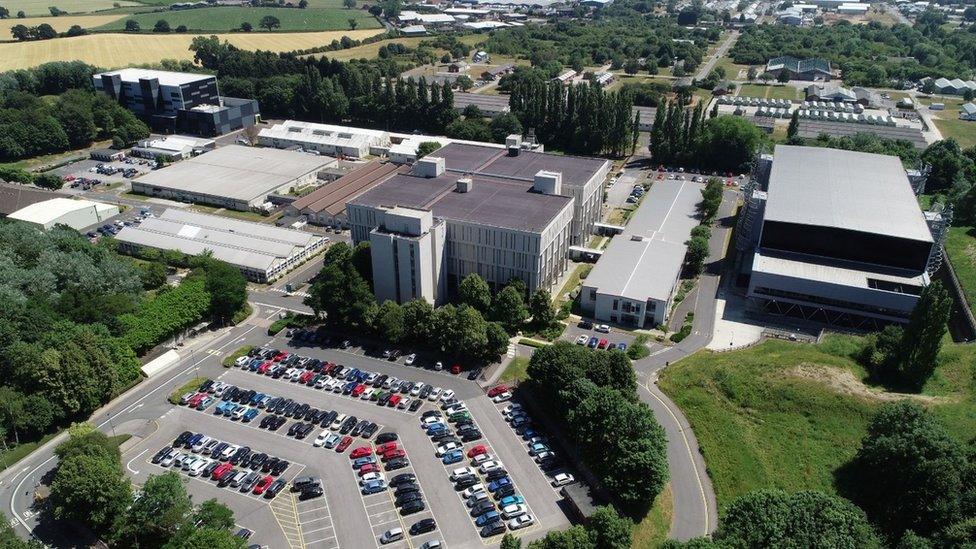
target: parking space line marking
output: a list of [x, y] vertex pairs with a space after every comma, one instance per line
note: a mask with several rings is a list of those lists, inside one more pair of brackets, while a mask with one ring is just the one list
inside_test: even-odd
[[[331, 527], [322, 527], [324, 528], [320, 528], [308, 531], [306, 534], [310, 534], [314, 533], [331, 529]], [[322, 538], [325, 539], [334, 539], [334, 535], [329, 538]]]

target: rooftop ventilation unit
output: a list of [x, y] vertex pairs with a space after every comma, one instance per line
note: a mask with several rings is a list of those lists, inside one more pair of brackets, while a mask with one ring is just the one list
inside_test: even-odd
[[466, 193], [470, 192], [473, 188], [473, 180], [469, 177], [462, 177], [457, 180], [456, 184], [456, 188], [457, 192], [462, 193]]

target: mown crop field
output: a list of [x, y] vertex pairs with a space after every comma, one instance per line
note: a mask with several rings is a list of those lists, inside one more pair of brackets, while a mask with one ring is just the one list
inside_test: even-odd
[[88, 13], [113, 8], [115, 4], [122, 6], [140, 6], [140, 3], [127, 0], [4, 0], [0, 4], [9, 10], [12, 16], [23, 10], [27, 16], [50, 15], [49, 7], [53, 6], [69, 13]]
[[357, 29], [380, 28], [380, 23], [366, 11], [359, 9], [328, 8], [320, 9], [219, 7], [198, 9], [145, 13], [128, 16], [102, 25], [94, 29], [100, 31], [124, 30], [127, 21], [134, 20], [140, 25], [142, 32], [152, 32], [153, 27], [159, 19], [167, 21], [173, 30], [182, 25], [192, 32], [226, 32], [239, 29], [244, 22], [252, 24], [253, 32], [263, 32], [267, 30], [258, 26], [264, 16], [275, 16], [280, 22], [281, 26], [274, 31], [318, 31], [350, 29], [349, 19], [355, 20]]
[[14, 18], [4, 19], [0, 19], [0, 40], [8, 40], [12, 39], [10, 31], [12, 27], [16, 25], [35, 26], [46, 23], [50, 25], [58, 32], [64, 32], [74, 25], [78, 25], [84, 28], [89, 28], [107, 24], [123, 16], [116, 13], [116, 15], [88, 15], [53, 17], [31, 17], [20, 19]]
[[[0, 43], [0, 71], [26, 68], [53, 61], [81, 60], [103, 68], [115, 68], [134, 64], [153, 63], [165, 59], [192, 59], [193, 55], [188, 49], [194, 34], [137, 35], [108, 33], [33, 42]], [[326, 45], [344, 36], [354, 39], [361, 40], [379, 33], [382, 29], [364, 29], [366, 30], [295, 33], [253, 33], [217, 34], [219, 38], [247, 50], [289, 51]]]

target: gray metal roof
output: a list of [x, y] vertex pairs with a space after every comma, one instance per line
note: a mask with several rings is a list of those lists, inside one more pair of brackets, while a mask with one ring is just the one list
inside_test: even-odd
[[[835, 121], [816, 120], [799, 118], [799, 137], [815, 139], [822, 134], [827, 134], [833, 137], [853, 136], [859, 133], [873, 134], [883, 138], [895, 140], [903, 140], [912, 143], [916, 148], [925, 149], [928, 145], [920, 128], [903, 126], [888, 126]], [[755, 118], [751, 120], [763, 120], [763, 118]]]
[[266, 271], [276, 263], [289, 257], [320, 240], [319, 236], [300, 231], [171, 208], [166, 210], [159, 218], [147, 218], [138, 226], [125, 227], [116, 237], [121, 242], [162, 249], [171, 249], [195, 256], [209, 249], [215, 258], [237, 266]]
[[774, 159], [769, 181], [769, 192], [764, 219], [806, 225], [828, 227], [928, 242], [932, 242], [932, 237], [899, 158], [891, 156], [825, 148], [777, 145], [774, 151]]
[[506, 94], [501, 94], [495, 95], [454, 92], [454, 107], [457, 109], [463, 109], [467, 106], [472, 104], [482, 108], [503, 111], [509, 111], [509, 96]]
[[928, 275], [924, 272], [910, 276], [905, 276], [873, 270], [869, 271], [852, 268], [852, 265], [839, 262], [832, 264], [819, 259], [815, 263], [801, 256], [775, 255], [769, 255], [758, 252], [754, 255], [752, 271], [851, 287], [864, 288], [870, 288], [869, 279], [879, 280], [896, 284], [925, 285], [928, 280]]
[[688, 181], [660, 181], [652, 185], [637, 211], [631, 218], [622, 234], [615, 236], [585, 281], [583, 286], [597, 289], [600, 294], [619, 296], [638, 301], [654, 300], [669, 301], [676, 280], [681, 272], [687, 247], [684, 243], [689, 239], [691, 229], [699, 223], [696, 217], [697, 205], [701, 199], [702, 185]]
[[437, 151], [436, 156], [445, 158], [447, 170], [474, 171], [486, 175], [517, 178], [530, 181], [538, 171], [561, 172], [563, 185], [583, 186], [610, 161], [602, 159], [567, 155], [560, 155], [521, 150], [517, 156], [510, 156], [506, 150], [467, 144], [453, 143]]
[[136, 179], [136, 182], [156, 187], [213, 196], [224, 197], [251, 202], [285, 185], [295, 179], [335, 163], [334, 158], [271, 148], [249, 147], [237, 145], [227, 145], [193, 158], [175, 163], [162, 169], [150, 172]]

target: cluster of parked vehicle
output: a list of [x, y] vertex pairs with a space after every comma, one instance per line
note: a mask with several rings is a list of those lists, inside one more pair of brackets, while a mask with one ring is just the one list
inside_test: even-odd
[[535, 427], [529, 415], [519, 403], [510, 403], [500, 410], [506, 421], [527, 444], [527, 452], [534, 460], [540, 469], [551, 476], [551, 483], [553, 487], [558, 487], [575, 482], [573, 475], [563, 472], [552, 474], [555, 470], [563, 468], [564, 464], [551, 447], [547, 435]]
[[[398, 445], [398, 437], [396, 433], [382, 433], [377, 439], [377, 447], [365, 446], [357, 447], [350, 452], [351, 465], [358, 475], [362, 494], [367, 495], [378, 493], [394, 487], [394, 502], [401, 516], [407, 516], [424, 510], [426, 506], [423, 496], [413, 473], [403, 473], [396, 476], [388, 482], [381, 466], [388, 472], [409, 466], [405, 450]], [[429, 532], [437, 526], [430, 518], [429, 529], [417, 530], [411, 527], [411, 535]]]
[[[623, 342], [615, 343], [610, 342], [608, 338], [596, 336], [589, 336], [584, 334], [577, 337], [576, 344], [586, 346], [592, 349], [605, 349], [609, 350], [618, 349], [626, 352], [627, 344]], [[599, 333], [605, 334], [609, 334], [611, 330], [610, 326], [605, 324], [599, 324], [595, 325], [591, 322], [587, 320], [583, 320], [578, 323], [577, 327], [588, 330], [591, 329]]]
[[278, 477], [286, 471], [290, 464], [287, 460], [254, 451], [248, 447], [221, 441], [201, 433], [185, 431], [176, 438], [171, 446], [167, 446], [159, 450], [151, 459], [151, 463], [187, 473], [189, 476], [213, 479], [219, 487], [237, 488], [241, 493], [252, 493], [272, 500], [284, 487], [286, 482]]
[[645, 190], [643, 186], [639, 184], [633, 186], [632, 191], [626, 201], [628, 203], [637, 203], [643, 196], [645, 194]]
[[306, 500], [316, 498], [324, 495], [324, 490], [321, 478], [309, 476], [304, 476], [293, 479], [291, 491], [299, 493], [298, 500]]
[[391, 432], [378, 434], [376, 441], [377, 445], [375, 452], [381, 462], [377, 463], [377, 457], [374, 457], [372, 450], [369, 446], [356, 447], [349, 455], [354, 469], [356, 469], [361, 477], [369, 473], [379, 473], [381, 468], [387, 472], [398, 470], [410, 465], [404, 449], [397, 446], [398, 434]]
[[310, 387], [368, 401], [373, 401], [379, 405], [415, 413], [427, 401], [433, 402], [447, 395], [449, 399], [454, 396], [453, 392], [421, 382], [413, 382], [385, 374], [348, 367], [334, 363], [275, 349], [260, 348], [251, 350], [249, 354], [236, 360], [235, 364], [242, 369], [278, 379], [283, 379]]
[[130, 219], [124, 220], [117, 220], [112, 223], [108, 223], [99, 227], [94, 231], [90, 231], [85, 235], [90, 239], [94, 239], [100, 236], [113, 236], [117, 234], [125, 227], [130, 226], [138, 226], [142, 221], [148, 217], [155, 216], [149, 208], [143, 208], [140, 213]]

